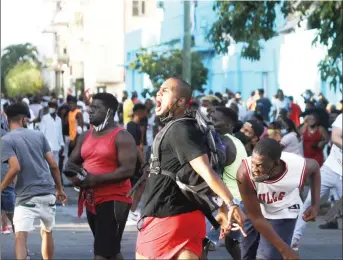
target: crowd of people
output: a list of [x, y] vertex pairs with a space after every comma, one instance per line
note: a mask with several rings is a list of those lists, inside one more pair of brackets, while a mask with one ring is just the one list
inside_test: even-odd
[[[33, 218], [41, 218], [42, 250], [43, 259], [52, 259], [54, 251], [52, 232], [55, 222], [56, 198], [65, 204], [66, 196], [62, 186], [72, 184], [79, 193], [78, 216], [82, 214], [85, 206], [88, 222], [94, 237], [94, 255], [96, 259], [123, 259], [120, 251], [122, 235], [129, 215], [137, 222], [138, 233], [135, 259], [193, 259], [206, 258], [206, 250], [215, 250], [216, 240], [223, 237], [227, 251], [235, 259], [298, 259], [297, 251], [306, 222], [315, 220], [319, 209], [320, 198], [329, 193], [331, 202], [342, 198], [342, 100], [337, 107], [328, 102], [321, 93], [317, 98], [309, 90], [304, 93], [305, 111], [280, 89], [271, 101], [265, 96], [263, 89], [255, 90], [247, 101], [243, 102], [240, 93], [218, 93], [193, 97], [190, 86], [180, 79], [170, 78], [162, 84], [155, 98], [140, 100], [137, 93], [133, 92], [131, 98], [125, 90], [120, 104], [113, 94], [101, 93], [90, 96], [87, 92], [77, 98], [71, 94], [66, 97], [53, 95], [42, 97], [38, 95], [10, 100], [2, 99], [1, 127], [2, 131], [2, 178], [1, 187], [2, 233], [15, 232], [15, 250], [17, 259], [27, 259], [27, 235], [33, 228]], [[213, 222], [204, 207], [200, 207], [198, 195], [186, 196], [195, 184], [212, 191], [219, 202], [215, 219], [219, 227], [214, 239], [209, 228]], [[214, 170], [213, 149], [209, 147], [207, 133], [199, 125], [193, 113], [205, 116], [208, 128], [223, 149], [221, 174]], [[338, 222], [334, 219], [319, 228], [338, 229]], [[311, 188], [307, 196], [304, 189], [309, 183]]]

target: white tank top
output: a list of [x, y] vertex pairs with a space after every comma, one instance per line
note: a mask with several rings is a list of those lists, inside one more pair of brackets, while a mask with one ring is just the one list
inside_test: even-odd
[[300, 188], [304, 186], [305, 176], [306, 160], [300, 156], [292, 153], [282, 152], [281, 159], [285, 164], [286, 168], [284, 173], [277, 179], [263, 182], [254, 182], [251, 170], [251, 156], [243, 160], [245, 164], [246, 168], [251, 184], [255, 190], [260, 203], [262, 213], [265, 218], [270, 219], [293, 219], [297, 218], [303, 203], [300, 197]]

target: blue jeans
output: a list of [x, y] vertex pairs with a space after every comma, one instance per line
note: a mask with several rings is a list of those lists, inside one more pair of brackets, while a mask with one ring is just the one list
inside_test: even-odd
[[8, 213], [14, 213], [15, 201], [15, 191], [13, 187], [7, 187], [1, 194], [1, 212]]

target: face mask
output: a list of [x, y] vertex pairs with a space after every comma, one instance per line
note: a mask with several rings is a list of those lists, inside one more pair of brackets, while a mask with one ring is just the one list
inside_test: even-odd
[[206, 116], [208, 115], [207, 108], [202, 106], [200, 108], [200, 112]]
[[263, 182], [269, 179], [275, 168], [275, 165], [274, 165], [267, 174], [263, 174], [263, 175], [257, 177], [253, 177], [254, 182]]
[[160, 120], [162, 123], [166, 123], [173, 119], [174, 115], [173, 107], [174, 109], [175, 105], [177, 109], [178, 108], [177, 104], [179, 100], [180, 99], [178, 99], [165, 114], [165, 115], [160, 116]]
[[54, 114], [56, 111], [57, 110], [53, 108], [49, 108], [49, 112], [50, 114]]
[[286, 135], [288, 133], [287, 129], [281, 129], [281, 135]]
[[94, 127], [95, 131], [98, 132], [102, 131], [104, 129], [108, 122], [110, 111], [110, 109], [108, 109], [106, 115], [105, 119], [104, 119], [103, 123], [99, 124], [101, 125], [95, 126]]
[[43, 105], [44, 108], [48, 107], [48, 102], [44, 102]]

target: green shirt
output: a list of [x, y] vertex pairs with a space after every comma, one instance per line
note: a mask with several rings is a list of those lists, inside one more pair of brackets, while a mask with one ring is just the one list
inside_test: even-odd
[[239, 168], [241, 164], [243, 159], [247, 158], [247, 153], [245, 148], [241, 141], [235, 137], [229, 134], [224, 135], [226, 136], [232, 140], [236, 148], [236, 157], [234, 162], [224, 168], [223, 179], [224, 182], [229, 189], [235, 199], [241, 200], [241, 196], [238, 187], [236, 177]]

